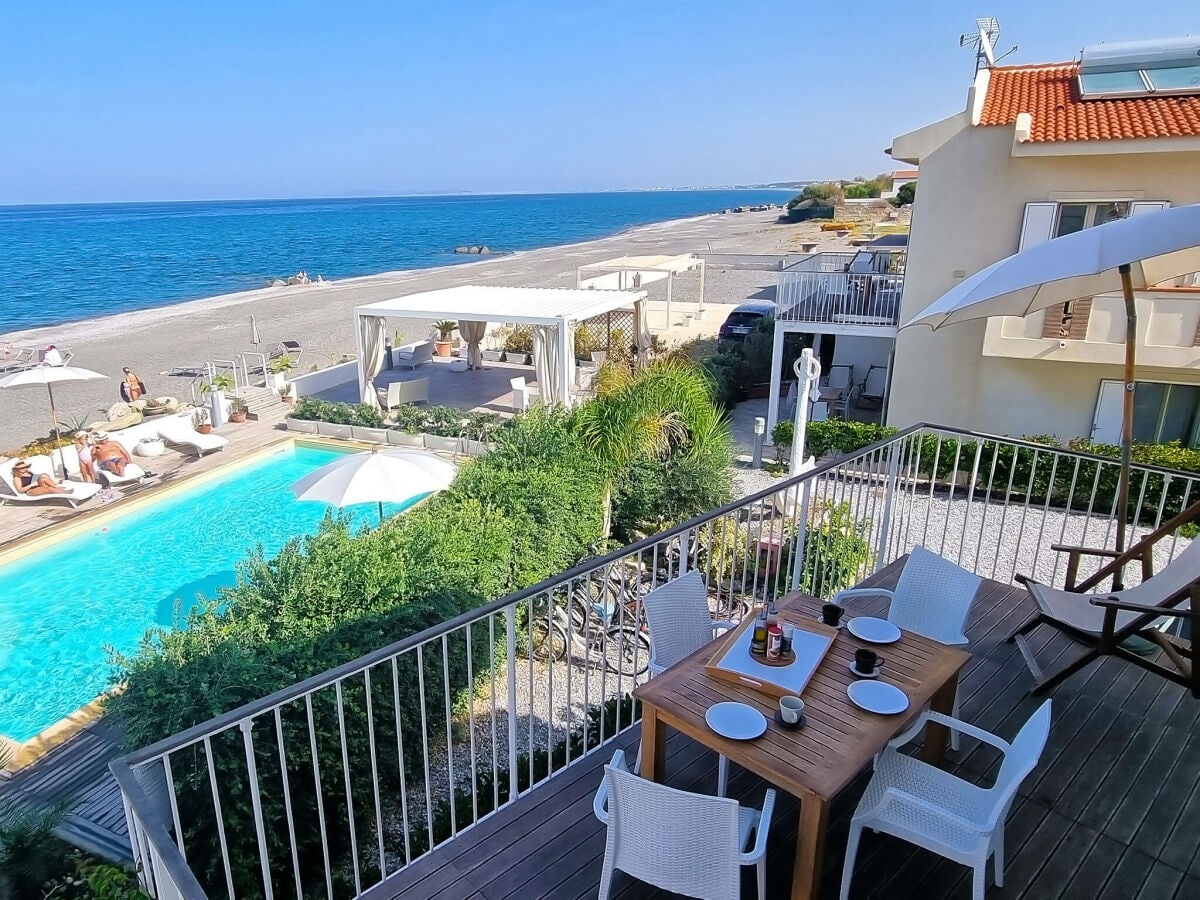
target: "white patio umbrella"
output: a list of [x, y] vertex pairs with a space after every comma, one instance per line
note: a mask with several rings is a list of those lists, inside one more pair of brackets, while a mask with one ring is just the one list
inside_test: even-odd
[[[59, 439], [59, 426], [53, 391], [53, 384], [60, 383], [107, 379], [105, 375], [84, 368], [64, 366], [40, 365], [0, 377], [0, 388], [15, 388], [44, 386], [48, 393], [52, 422], [52, 428], [56, 441]], [[60, 447], [60, 463], [64, 463], [63, 456]]]
[[1120, 290], [1126, 306], [1126, 327], [1121, 469], [1119, 477], [1116, 545], [1118, 550], [1124, 550], [1130, 477], [1137, 325], [1135, 291], [1144, 290], [1178, 277], [1200, 271], [1200, 205], [1189, 205], [1135, 216], [1111, 222], [1038, 244], [989, 266], [957, 285], [901, 327], [924, 324], [936, 329], [955, 322], [997, 316], [1024, 316], [1060, 303]]
[[349, 454], [310, 473], [292, 485], [292, 491], [298, 500], [319, 501], [342, 507], [367, 502], [378, 503], [380, 522], [383, 522], [383, 503], [404, 503], [416, 497], [442, 490], [449, 486], [457, 475], [457, 466], [430, 453], [414, 450], [385, 450], [363, 453]]

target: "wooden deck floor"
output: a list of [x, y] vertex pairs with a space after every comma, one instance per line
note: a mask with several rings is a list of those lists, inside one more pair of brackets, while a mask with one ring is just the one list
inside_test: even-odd
[[102, 719], [88, 725], [66, 742], [45, 756], [0, 782], [0, 797], [31, 808], [40, 808], [64, 802], [68, 804], [67, 816], [55, 833], [68, 843], [115, 862], [133, 862], [120, 792], [107, 767], [109, 762], [121, 753], [121, 736], [111, 724]]
[[[1200, 706], [1180, 689], [1127, 664], [1109, 658], [1071, 679], [1054, 691], [1053, 727], [1041, 764], [1023, 786], [1007, 821], [1008, 863], [1005, 888], [990, 887], [989, 898], [1200, 898]], [[399, 897], [477, 900], [595, 897], [606, 834], [591, 812], [592, 796], [613, 748], [605, 748], [370, 892], [371, 900]], [[1032, 611], [1023, 590], [989, 581], [976, 601], [968, 631], [974, 656], [961, 682], [962, 717], [1009, 739], [1041, 701], [1028, 695], [1031, 679], [1016, 649], [1003, 641]], [[851, 896], [865, 898], [970, 897], [969, 870], [894, 838], [867, 833], [861, 846]], [[782, 793], [776, 809], [768, 854], [768, 898], [789, 896], [798, 802]], [[668, 784], [709, 793], [716, 788], [715, 755], [675, 733], [668, 741]], [[849, 820], [869, 776], [866, 772], [834, 803], [826, 854], [823, 897], [837, 897]], [[965, 737], [961, 752], [950, 754], [950, 767], [964, 777], [984, 783], [995, 773], [996, 754]], [[1044, 628], [1034, 635], [1034, 647], [1047, 667], [1057, 657], [1068, 659], [1078, 650]], [[733, 766], [729, 794], [748, 804], [760, 804], [766, 784]], [[613, 895], [627, 900], [673, 897], [618, 873]], [[755, 896], [752, 870], [745, 870], [743, 897]], [[895, 580], [896, 566], [874, 579], [882, 585]], [[878, 612], [884, 603], [871, 600], [859, 609]], [[625, 747], [637, 744], [635, 732], [621, 739]]]

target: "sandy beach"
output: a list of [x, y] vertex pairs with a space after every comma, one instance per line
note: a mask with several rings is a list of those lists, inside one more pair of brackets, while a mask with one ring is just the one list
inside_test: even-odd
[[[55, 393], [60, 415], [65, 421], [77, 416], [92, 420], [117, 400], [120, 369], [128, 365], [141, 375], [151, 395], [188, 396], [189, 380], [162, 374], [179, 365], [198, 365], [212, 358], [231, 358], [251, 349], [250, 315], [255, 315], [264, 350], [283, 340], [298, 340], [305, 349], [300, 371], [326, 366], [355, 350], [352, 309], [358, 305], [416, 292], [473, 283], [521, 286], [574, 287], [577, 266], [621, 255], [696, 253], [765, 253], [795, 251], [794, 242], [816, 232], [814, 225], [777, 225], [777, 211], [695, 217], [643, 226], [598, 240], [492, 257], [465, 264], [379, 274], [312, 285], [260, 289], [190, 301], [181, 304], [2, 335], [0, 340], [42, 348], [51, 343], [74, 350], [72, 364], [102, 372], [112, 380], [65, 385]], [[48, 432], [49, 416], [45, 393], [35, 388], [0, 392], [0, 448], [11, 448]], [[706, 283], [706, 301], [715, 304], [743, 302], [775, 284], [772, 272], [711, 272]], [[429, 323], [412, 320], [394, 322], [410, 340], [426, 337]], [[675, 300], [694, 303], [696, 279], [684, 277], [676, 281]], [[725, 314], [716, 308], [704, 318], [705, 330], [715, 331]], [[666, 292], [662, 283], [649, 286], [652, 301]]]

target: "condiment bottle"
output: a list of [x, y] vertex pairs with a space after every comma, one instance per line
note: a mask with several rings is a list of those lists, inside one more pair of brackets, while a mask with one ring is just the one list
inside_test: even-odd
[[765, 655], [767, 648], [767, 611], [765, 606], [763, 606], [756, 617], [753, 628], [753, 632], [751, 644], [751, 653], [759, 655]]

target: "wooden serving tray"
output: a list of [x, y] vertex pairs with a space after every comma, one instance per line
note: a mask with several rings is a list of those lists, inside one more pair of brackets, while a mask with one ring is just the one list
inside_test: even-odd
[[710, 677], [763, 692], [776, 697], [801, 694], [836, 638], [838, 630], [793, 611], [781, 611], [780, 621], [795, 626], [793, 642], [793, 660], [785, 663], [772, 662], [751, 654], [749, 650], [753, 635], [754, 616], [748, 616], [736, 628], [721, 639], [722, 643], [706, 665], [705, 670]]

